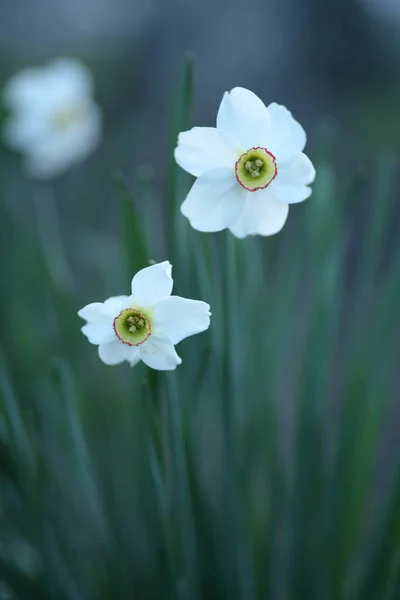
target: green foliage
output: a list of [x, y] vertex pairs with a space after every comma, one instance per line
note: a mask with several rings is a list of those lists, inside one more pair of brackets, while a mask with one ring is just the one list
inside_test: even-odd
[[[131, 189], [121, 174], [115, 175], [116, 203], [110, 202], [110, 213], [119, 218], [119, 233], [114, 254], [105, 236], [94, 246], [94, 237], [87, 236], [87, 276], [81, 282], [65, 251], [52, 191], [38, 189], [35, 217], [28, 227], [2, 204], [1, 240], [9, 240], [10, 227], [16, 235], [1, 262], [3, 295], [0, 383], [0, 576], [3, 598], [26, 600], [127, 600], [132, 598], [322, 600], [395, 600], [400, 597], [400, 466], [395, 455], [390, 465], [381, 460], [387, 414], [396, 398], [396, 364], [399, 354], [400, 243], [390, 229], [394, 208], [395, 165], [388, 158], [367, 166], [366, 172], [375, 174], [373, 183], [350, 172], [338, 179], [329, 156], [335, 142], [323, 139], [316, 153], [317, 178], [313, 195], [304, 205], [292, 207], [288, 225], [277, 237], [237, 240], [227, 232], [206, 235], [193, 230], [178, 209], [191, 181], [171, 160], [177, 133], [190, 126], [193, 69], [188, 59], [180, 79], [171, 128], [170, 156], [161, 228], [155, 219], [156, 193], [152, 181], [135, 181]], [[83, 304], [118, 293], [115, 283], [125, 290], [134, 272], [154, 260], [168, 259], [174, 264], [175, 293], [210, 302], [213, 314], [210, 331], [180, 343], [183, 365], [173, 373], [154, 372], [142, 365], [105, 367], [80, 332], [76, 312]], [[101, 264], [101, 274], [94, 289], [91, 273]], [[361, 220], [358, 198], [364, 203]]]

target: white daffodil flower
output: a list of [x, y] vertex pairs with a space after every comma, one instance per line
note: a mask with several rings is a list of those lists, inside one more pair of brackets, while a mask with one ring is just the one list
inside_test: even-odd
[[271, 235], [281, 230], [288, 216], [289, 204], [301, 202], [311, 195], [310, 185], [315, 177], [315, 170], [309, 158], [302, 152], [306, 143], [306, 134], [301, 126], [284, 106], [273, 103], [267, 107], [255, 94], [246, 89], [238, 87], [225, 93], [218, 111], [216, 127], [195, 127], [188, 131], [180, 133], [175, 151], [175, 159], [182, 168], [198, 178], [195, 182], [181, 207], [181, 211], [189, 220], [193, 228], [207, 232], [214, 232], [229, 228], [235, 236], [242, 238], [250, 234]]
[[84, 65], [73, 59], [62, 58], [54, 60], [42, 68], [28, 68], [14, 75], [5, 86], [3, 97], [5, 105], [11, 110], [11, 116], [5, 125], [3, 135], [5, 142], [11, 147], [23, 153], [26, 159], [25, 164], [27, 173], [34, 178], [46, 179], [54, 177], [71, 166], [87, 157], [97, 145], [100, 139], [101, 127], [101, 111], [92, 98], [93, 90], [93, 81], [90, 73]]
[[167, 261], [143, 269], [134, 276], [130, 296], [111, 297], [103, 303], [92, 303], [79, 310], [78, 315], [88, 322], [81, 329], [90, 342], [99, 346], [98, 350], [100, 358], [106, 365], [115, 365], [127, 360], [132, 367], [140, 360], [153, 369], [162, 370], [173, 370], [182, 362], [175, 350], [174, 345], [189, 336], [205, 331], [210, 326], [210, 306], [204, 302], [171, 295], [173, 284], [171, 273], [172, 265]]

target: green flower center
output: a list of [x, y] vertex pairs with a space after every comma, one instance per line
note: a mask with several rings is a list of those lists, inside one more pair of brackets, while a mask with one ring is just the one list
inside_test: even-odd
[[125, 344], [132, 346], [137, 346], [143, 343], [151, 334], [151, 328], [152, 330], [150, 319], [142, 312], [133, 308], [127, 308], [120, 312], [118, 316], [114, 320], [113, 324], [115, 335]]
[[267, 187], [277, 175], [277, 169], [275, 156], [265, 148], [259, 147], [254, 147], [241, 155], [235, 165], [235, 172], [238, 183], [247, 190], [253, 192]]

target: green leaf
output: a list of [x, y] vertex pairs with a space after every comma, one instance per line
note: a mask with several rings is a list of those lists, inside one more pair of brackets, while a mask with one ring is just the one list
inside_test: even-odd
[[168, 149], [168, 158], [167, 177], [164, 214], [165, 218], [167, 248], [169, 254], [174, 260], [178, 254], [186, 252], [188, 242], [183, 237], [187, 229], [179, 225], [185, 221], [178, 208], [188, 189], [190, 178], [176, 163], [174, 157], [174, 149], [177, 143], [179, 133], [190, 128], [193, 92], [193, 86], [194, 60], [192, 54], [186, 53], [173, 101], [173, 107], [171, 121], [170, 143]]
[[132, 278], [135, 272], [147, 266], [150, 259], [148, 246], [142, 218], [137, 211], [127, 182], [124, 176], [121, 172], [115, 172], [113, 176], [119, 208], [121, 244], [124, 256], [128, 278]]

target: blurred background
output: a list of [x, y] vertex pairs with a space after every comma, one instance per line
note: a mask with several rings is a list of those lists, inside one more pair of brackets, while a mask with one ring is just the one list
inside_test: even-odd
[[274, 2], [254, 1], [244, 14], [242, 3], [206, 2], [200, 5], [172, 0], [167, 6], [156, 0], [143, 3], [105, 0], [64, 3], [36, 0], [33, 8], [28, 9], [18, 2], [2, 6], [1, 68], [4, 79], [23, 66], [42, 64], [50, 58], [65, 55], [81, 58], [95, 74], [99, 100], [106, 114], [105, 142], [101, 151], [104, 160], [126, 166], [143, 162], [154, 163], [154, 145], [165, 144], [171, 100], [171, 87], [185, 51], [192, 51], [196, 57], [195, 123], [212, 123], [223, 91], [238, 85], [252, 89], [268, 102], [272, 99], [290, 106], [301, 122], [305, 122], [308, 130], [322, 118], [332, 117], [359, 143], [375, 145], [377, 141], [395, 145], [399, 137], [398, 124], [394, 117], [399, 95], [399, 10], [394, 0], [362, 0], [338, 3], [314, 0]]
[[[0, 0], [0, 86], [18, 70], [64, 56], [80, 59], [93, 72], [96, 98], [104, 117], [102, 141], [90, 157], [49, 182], [32, 181], [23, 172], [21, 156], [0, 144], [1, 394], [0, 581], [5, 599], [194, 598], [394, 598], [399, 598], [400, 514], [388, 505], [400, 496], [391, 490], [398, 472], [400, 407], [398, 393], [400, 260], [399, 256], [400, 48], [400, 4], [395, 0], [279, 0], [243, 2], [162, 0], [37, 0], [30, 2]], [[225, 288], [224, 236], [193, 233], [178, 210], [191, 180], [173, 167], [172, 152], [178, 132], [193, 125], [213, 126], [223, 92], [237, 86], [248, 87], [268, 104], [273, 101], [286, 105], [308, 132], [307, 152], [318, 170], [313, 196], [304, 205], [292, 207], [285, 231], [271, 239], [227, 242], [233, 275]], [[176, 375], [149, 374], [145, 366], [106, 368], [81, 333], [76, 311], [85, 304], [128, 291], [132, 274], [152, 260], [170, 260], [175, 265], [176, 293], [212, 303], [214, 330], [180, 345], [184, 364]], [[226, 351], [221, 330], [226, 300], [252, 314], [249, 330]], [[230, 369], [231, 381], [226, 389], [220, 369]], [[190, 54], [194, 70], [185, 72], [184, 58]], [[3, 106], [0, 121], [8, 116]]]
[[[158, 185], [164, 180], [168, 157], [165, 148], [171, 134], [172, 91], [179, 75], [183, 54], [189, 50], [195, 57], [196, 70], [192, 122], [198, 125], [213, 125], [222, 93], [238, 85], [251, 89], [268, 103], [274, 101], [287, 105], [309, 133], [309, 151], [315, 149], [316, 135], [321, 123], [333, 125], [340, 142], [336, 150], [341, 171], [356, 171], [367, 157], [399, 150], [400, 126], [397, 115], [399, 103], [400, 11], [395, 0], [356, 0], [337, 2], [312, 0], [254, 1], [244, 14], [242, 3], [212, 1], [199, 4], [172, 0], [166, 4], [153, 0], [141, 3], [118, 0], [87, 0], [72, 2], [37, 0], [29, 9], [18, 1], [11, 4], [3, 2], [1, 8], [0, 75], [3, 82], [22, 67], [42, 65], [52, 58], [60, 56], [76, 57], [88, 65], [94, 75], [97, 99], [104, 112], [104, 136], [98, 151], [87, 161], [56, 181], [58, 201], [63, 218], [63, 234], [68, 235], [72, 222], [91, 227], [112, 222], [109, 208], [110, 172], [120, 167], [131, 180], [143, 164], [153, 168]], [[19, 213], [32, 191], [18, 175], [21, 166], [17, 156], [2, 149], [4, 202], [11, 197], [9, 210]], [[72, 248], [82, 262], [81, 247], [76, 238]]]
[[[104, 183], [108, 181], [110, 171], [116, 166], [130, 174], [143, 163], [155, 166], [157, 179], [165, 173], [165, 149], [172, 106], [172, 90], [185, 51], [194, 53], [196, 64], [195, 105], [193, 120], [197, 125], [212, 124], [223, 92], [237, 85], [252, 89], [268, 103], [273, 100], [288, 105], [310, 134], [311, 148], [320, 120], [335, 121], [343, 143], [341, 153], [346, 159], [349, 145], [352, 165], [362, 162], [364, 152], [376, 153], [387, 148], [399, 149], [399, 121], [396, 116], [399, 99], [399, 40], [400, 12], [394, 0], [353, 0], [341, 3], [315, 0], [254, 1], [244, 14], [242, 3], [207, 2], [200, 4], [172, 1], [166, 5], [156, 0], [140, 3], [121, 0], [87, 0], [69, 3], [35, 0], [34, 9], [18, 2], [1, 6], [1, 76], [4, 82], [17, 70], [30, 65], [42, 65], [49, 59], [60, 56], [71, 56], [83, 60], [94, 73], [98, 100], [105, 113], [104, 140], [98, 152], [89, 162], [65, 177], [60, 185], [71, 187], [72, 197], [68, 202], [71, 211], [78, 210], [89, 184], [97, 196], [97, 219], [108, 209], [100, 199], [104, 197]], [[11, 169], [16, 161], [6, 155]]]

